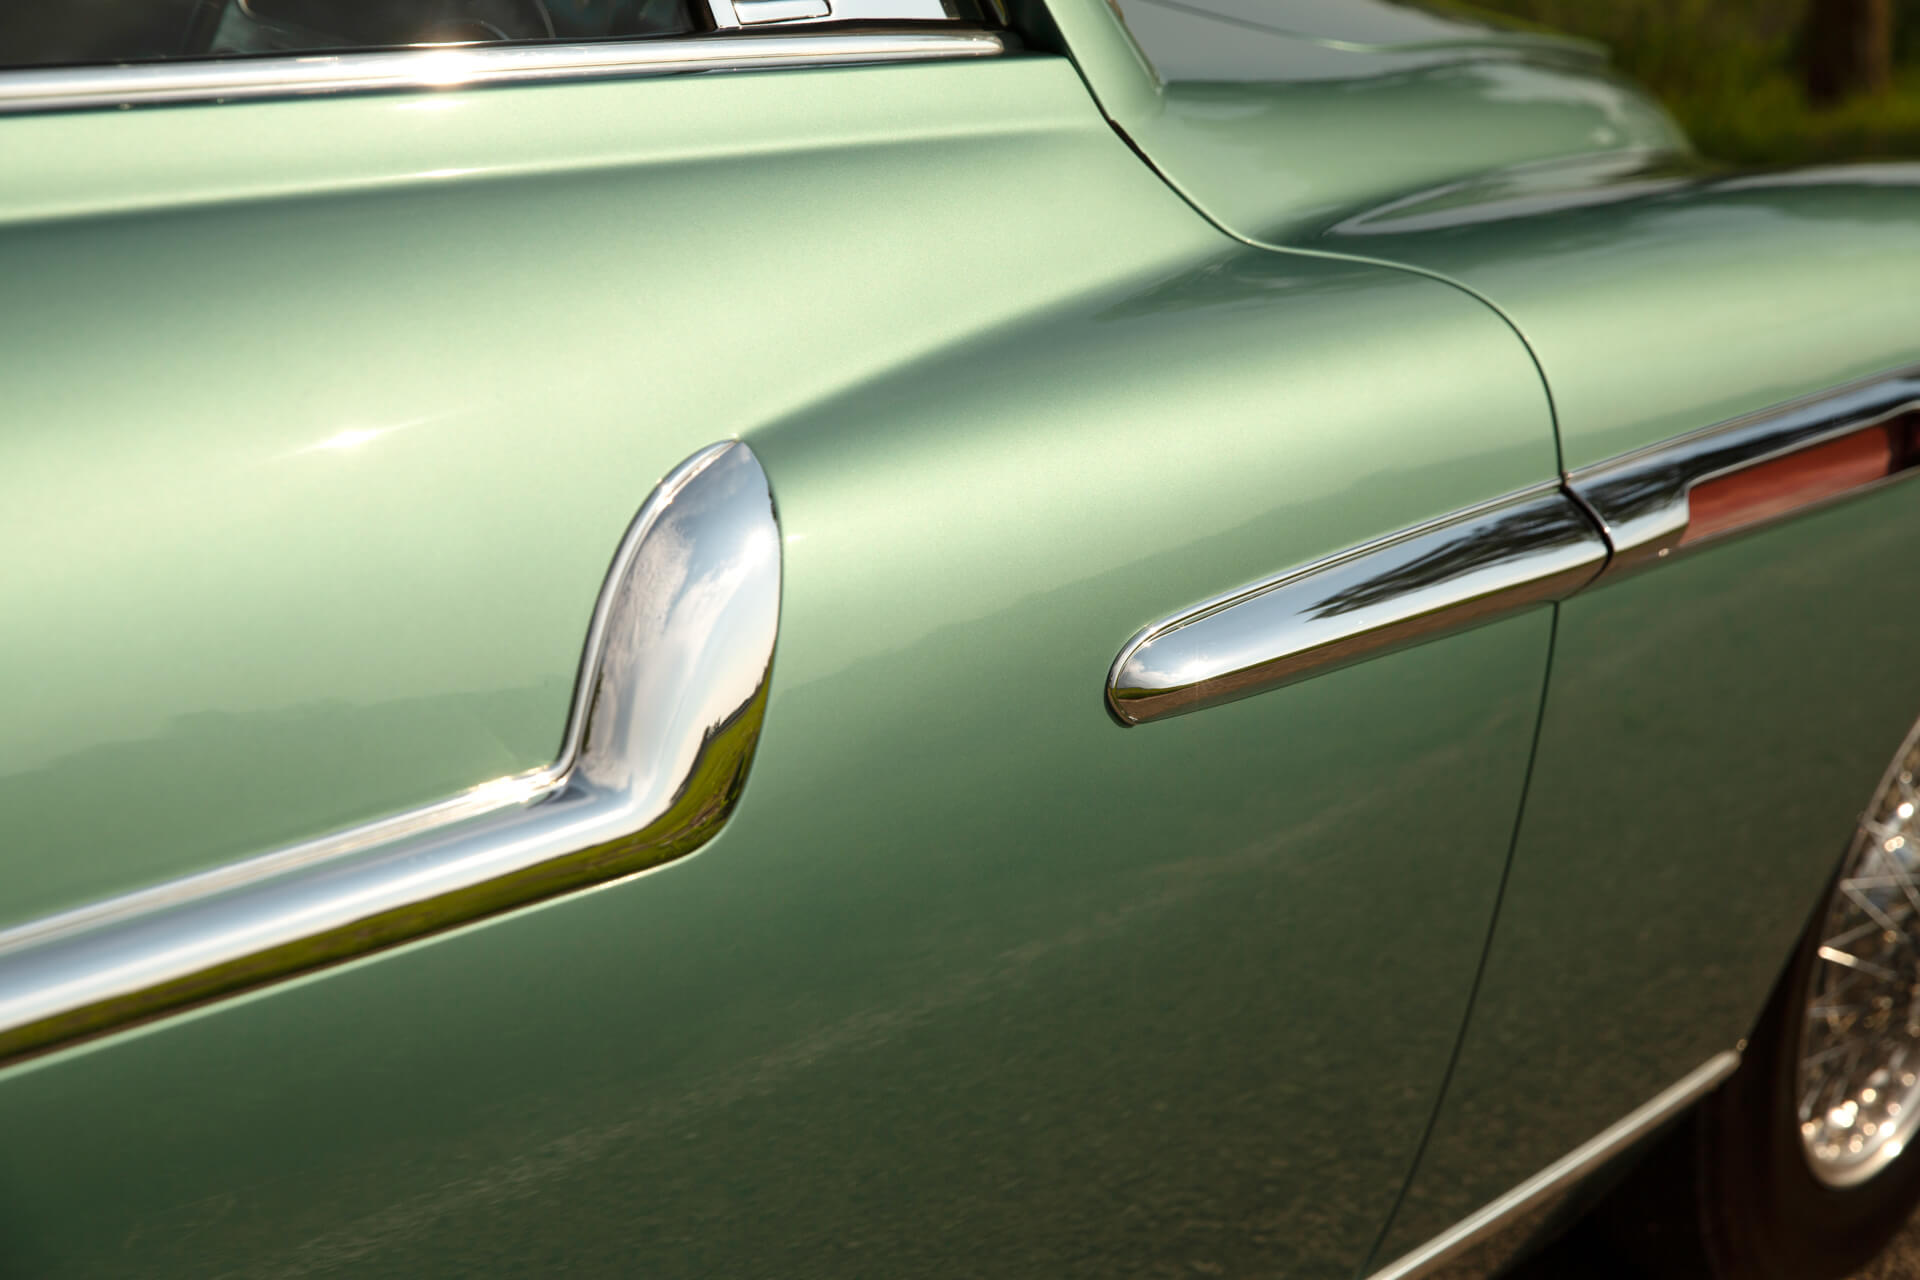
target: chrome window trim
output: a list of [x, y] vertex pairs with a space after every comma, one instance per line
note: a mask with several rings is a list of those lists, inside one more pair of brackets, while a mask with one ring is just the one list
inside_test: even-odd
[[798, 31], [791, 26], [779, 34], [742, 34], [523, 45], [453, 45], [281, 57], [212, 59], [131, 65], [0, 70], [0, 114], [392, 92], [420, 92], [486, 86], [647, 77], [683, 73], [992, 57], [1007, 52], [1007, 38], [989, 30]]
[[1135, 725], [1246, 698], [1322, 671], [1489, 621], [1533, 604], [1564, 599], [1596, 577], [1608, 556], [1607, 544], [1585, 511], [1552, 483], [1535, 486], [1285, 572], [1183, 610], [1141, 630], [1119, 651], [1107, 675], [1107, 705], [1122, 724]]
[[1719, 1054], [1599, 1134], [1425, 1244], [1369, 1275], [1366, 1280], [1416, 1280], [1458, 1262], [1462, 1255], [1480, 1245], [1490, 1245], [1495, 1256], [1471, 1259], [1472, 1264], [1448, 1268], [1448, 1277], [1491, 1276], [1511, 1260], [1512, 1249], [1496, 1247], [1508, 1239], [1518, 1245], [1581, 1181], [1649, 1136], [1719, 1086], [1737, 1070], [1742, 1056], [1737, 1050]]
[[758, 741], [779, 621], [782, 547], [768, 479], [746, 444], [712, 445], [681, 465], [652, 492], [620, 544], [590, 621], [566, 735], [555, 763], [401, 815], [0, 933], [0, 1061], [17, 1059], [555, 897], [653, 870], [704, 845], [729, 817], [742, 792]]
[[996, 0], [706, 0], [706, 6], [715, 29], [726, 30], [762, 25], [828, 22], [984, 22], [994, 19], [1004, 21]]
[[[1685, 537], [1690, 516], [1688, 495], [1695, 486], [1874, 426], [1920, 407], [1920, 367], [1868, 378], [1723, 422], [1569, 472], [1567, 486], [1601, 519], [1616, 553], [1604, 572], [1609, 579], [1668, 557]], [[1810, 504], [1743, 528], [1747, 528], [1802, 513]], [[1869, 484], [1839, 496], [1852, 496], [1878, 484]]]

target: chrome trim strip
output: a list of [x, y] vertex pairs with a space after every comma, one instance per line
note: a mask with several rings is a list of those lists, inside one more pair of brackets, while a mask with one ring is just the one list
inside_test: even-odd
[[1500, 1232], [1511, 1222], [1561, 1192], [1570, 1190], [1583, 1178], [1627, 1150], [1720, 1085], [1739, 1067], [1741, 1055], [1734, 1050], [1719, 1054], [1609, 1128], [1430, 1241], [1369, 1276], [1367, 1280], [1408, 1280], [1427, 1275]]
[[290, 57], [240, 58], [99, 67], [24, 69], [0, 73], [0, 114], [195, 102], [220, 102], [354, 93], [427, 91], [494, 85], [651, 76], [700, 71], [727, 71], [994, 56], [1007, 51], [1004, 37], [988, 30], [855, 32], [821, 30], [809, 32], [524, 45], [456, 45]]
[[873, 23], [918, 22], [987, 22], [991, 16], [980, 0], [707, 0], [716, 28], [726, 29], [772, 23], [866, 22]]
[[1580, 507], [1555, 485], [1531, 488], [1298, 568], [1195, 606], [1144, 628], [1123, 647], [1108, 672], [1108, 707], [1125, 724], [1134, 725], [1218, 705], [1284, 685], [1313, 673], [1468, 627], [1537, 603], [1562, 599], [1594, 579], [1607, 558], [1607, 544]]
[[813, 22], [832, 19], [832, 9], [826, 0], [732, 0], [735, 17], [741, 26], [777, 23]]
[[656, 868], [704, 845], [732, 813], [753, 760], [766, 700], [780, 606], [781, 542], [767, 476], [747, 445], [728, 441], [703, 450], [662, 481], [636, 516], [615, 556], [590, 623], [568, 728], [556, 763], [396, 817], [0, 933], [0, 1061], [35, 1053], [556, 896]]
[[1920, 368], [1867, 379], [1725, 422], [1570, 472], [1568, 486], [1602, 519], [1616, 554], [1605, 572], [1611, 577], [1670, 555], [1685, 535], [1689, 518], [1688, 492], [1697, 484], [1877, 425], [1902, 413], [1920, 408]]

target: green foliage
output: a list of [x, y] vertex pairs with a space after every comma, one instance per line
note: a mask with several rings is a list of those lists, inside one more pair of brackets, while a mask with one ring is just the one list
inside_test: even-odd
[[1708, 157], [1747, 163], [1792, 163], [1869, 157], [1920, 156], [1920, 0], [1894, 0], [1893, 79], [1887, 91], [1856, 96], [1828, 108], [1808, 103], [1800, 57], [1801, 29], [1811, 0], [1472, 0], [1481, 12], [1601, 41], [1611, 48], [1619, 68], [1654, 92]]

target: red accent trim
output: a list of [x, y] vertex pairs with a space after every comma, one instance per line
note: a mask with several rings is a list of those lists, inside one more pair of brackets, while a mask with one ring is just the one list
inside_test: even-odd
[[1689, 519], [1681, 545], [1782, 516], [1792, 511], [1869, 484], [1909, 465], [1915, 441], [1920, 439], [1920, 416], [1910, 414], [1695, 485], [1688, 493]]

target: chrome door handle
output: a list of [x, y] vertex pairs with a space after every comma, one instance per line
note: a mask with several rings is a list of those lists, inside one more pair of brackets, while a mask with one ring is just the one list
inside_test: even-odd
[[1127, 726], [1223, 704], [1283, 685], [1315, 673], [1482, 623], [1533, 604], [1565, 598], [1591, 581], [1606, 563], [1608, 546], [1595, 522], [1557, 485], [1547, 483], [1386, 537], [1219, 596], [1145, 627], [1122, 648], [1109, 671], [1106, 694], [1111, 711]]

